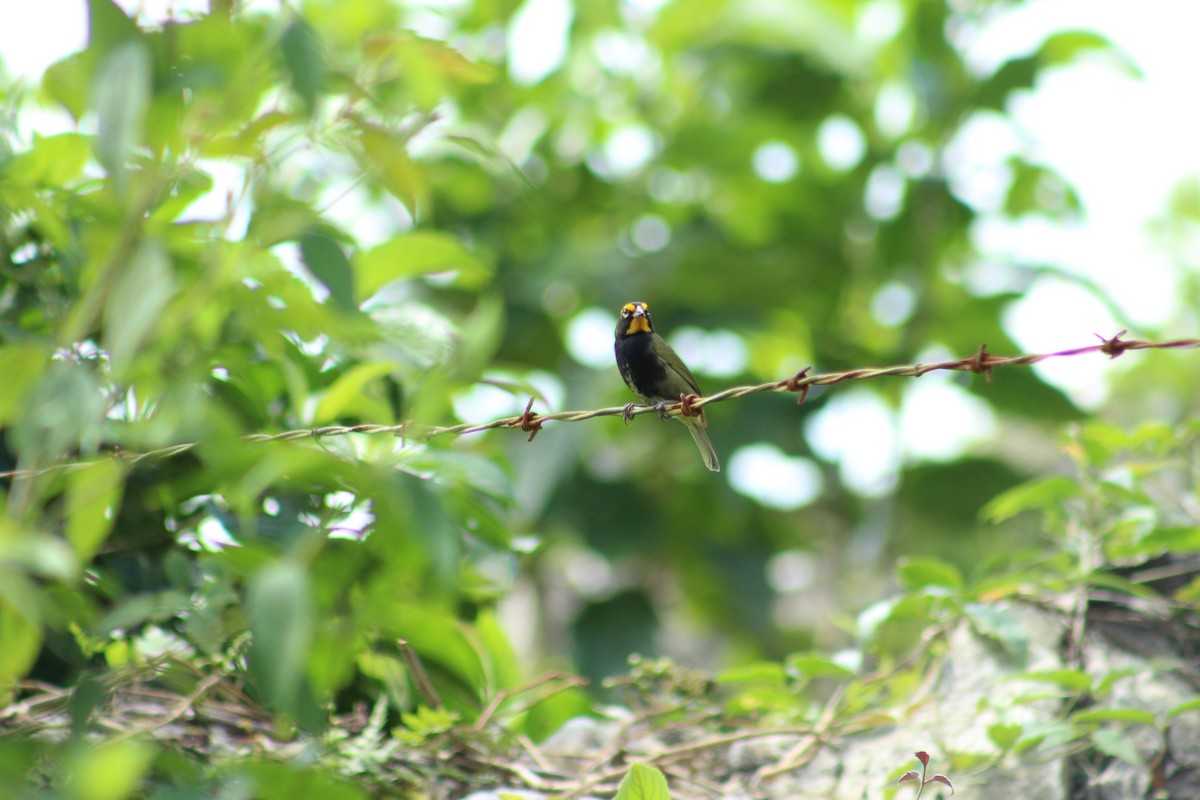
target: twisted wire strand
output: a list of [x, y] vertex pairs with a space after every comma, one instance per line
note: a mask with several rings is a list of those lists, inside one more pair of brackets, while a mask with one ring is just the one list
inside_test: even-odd
[[[349, 425], [329, 425], [315, 428], [291, 430], [273, 434], [256, 433], [243, 436], [244, 442], [261, 443], [360, 434], [372, 435], [387, 434], [403, 439], [422, 440], [445, 435], [461, 435], [505, 428], [517, 428], [529, 433], [529, 440], [533, 439], [545, 421], [576, 422], [604, 416], [621, 416], [627, 419], [646, 413], [674, 416], [697, 413], [706, 406], [763, 392], [800, 393], [799, 402], [803, 402], [811, 386], [824, 386], [849, 381], [889, 377], [919, 377], [930, 372], [942, 370], [980, 372], [990, 381], [993, 368], [1020, 365], [1031, 365], [1050, 359], [1102, 353], [1113, 359], [1130, 350], [1200, 348], [1200, 339], [1182, 339], [1163, 342], [1121, 339], [1124, 330], [1109, 339], [1097, 335], [1099, 344], [1051, 352], [1005, 357], [988, 354], [984, 345], [974, 356], [929, 364], [920, 363], [879, 368], [861, 368], [839, 372], [808, 374], [809, 368], [787, 379], [759, 384], [732, 387], [711, 395], [681, 398], [680, 402], [664, 405], [629, 405], [579, 411], [566, 411], [543, 414], [532, 412], [532, 397], [523, 414], [496, 419], [486, 423], [468, 423], [451, 426], [423, 426], [407, 422], [397, 425], [367, 424]], [[147, 459], [169, 458], [186, 452], [197, 446], [198, 442], [187, 442], [141, 453], [115, 452], [110, 456], [131, 465]], [[106, 459], [67, 463], [39, 470], [19, 470], [0, 473], [0, 478], [29, 477], [57, 470], [69, 471], [86, 468]]]

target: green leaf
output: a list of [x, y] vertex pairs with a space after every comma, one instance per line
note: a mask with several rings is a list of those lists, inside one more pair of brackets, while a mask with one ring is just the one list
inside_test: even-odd
[[1086, 579], [1089, 584], [1125, 593], [1135, 597], [1140, 597], [1152, 600], [1159, 598], [1158, 593], [1150, 587], [1131, 581], [1124, 577], [1111, 572], [1101, 571], [1095, 571], [1087, 574]]
[[67, 480], [66, 505], [66, 536], [82, 564], [87, 564], [110, 533], [120, 506], [123, 488], [124, 467], [117, 461], [102, 461], [85, 470], [70, 473]]
[[1001, 66], [994, 74], [978, 86], [975, 101], [978, 105], [1004, 111], [1009, 97], [1015, 91], [1032, 88], [1035, 82], [1048, 66], [1054, 66], [1072, 62], [1081, 54], [1090, 51], [1102, 51], [1133, 76], [1137, 76], [1138, 72], [1136, 65], [1109, 42], [1098, 34], [1088, 31], [1069, 31], [1054, 34], [1046, 39], [1036, 53], [1012, 59]]
[[229, 773], [238, 786], [247, 786], [246, 795], [261, 800], [296, 800], [300, 798], [319, 798], [323, 800], [368, 800], [368, 794], [346, 779], [318, 768], [291, 761], [259, 759], [242, 762]]
[[1006, 751], [1012, 747], [1018, 740], [1022, 732], [1022, 726], [1015, 724], [995, 723], [987, 727], [987, 734], [990, 740], [1002, 751]]
[[1020, 660], [1024, 659], [1028, 652], [1029, 634], [1017, 615], [1004, 606], [981, 603], [967, 603], [964, 610], [974, 629], [981, 635], [989, 638], [1000, 644], [1011, 656]]
[[1057, 722], [1037, 723], [1026, 725], [1014, 746], [1015, 751], [1020, 753], [1040, 745], [1045, 751], [1051, 751], [1068, 743], [1076, 741], [1080, 735], [1078, 730], [1073, 726], [1064, 722]]
[[1134, 435], [1128, 430], [1117, 425], [1097, 420], [1088, 423], [1077, 430], [1071, 438], [1068, 452], [1084, 466], [1105, 467], [1117, 456], [1135, 445]]
[[963, 588], [963, 580], [961, 574], [957, 568], [945, 562], [932, 558], [906, 558], [901, 560], [898, 571], [902, 583], [910, 590], [918, 590], [933, 586], [947, 588], [957, 592]]
[[26, 575], [62, 582], [70, 582], [78, 579], [80, 568], [79, 560], [67, 542], [58, 537], [44, 536], [15, 535], [5, 526], [0, 526], [0, 564], [21, 571], [17, 574], [9, 574], [0, 579], [0, 598], [6, 599], [31, 619], [40, 619], [41, 613], [35, 601], [36, 592], [35, 585], [26, 582]]
[[407, 137], [374, 124], [362, 123], [360, 127], [360, 142], [363, 153], [363, 165], [385, 189], [401, 201], [415, 219], [427, 204], [429, 189], [424, 173], [411, 159], [407, 151]]
[[398, 236], [360, 255], [357, 260], [363, 296], [368, 297], [385, 285], [395, 280], [439, 273], [454, 273], [454, 283], [464, 288], [478, 288], [491, 274], [491, 270], [485, 266], [455, 238], [447, 234], [433, 231], [417, 231]]
[[792, 656], [787, 659], [787, 669], [790, 674], [803, 679], [826, 678], [848, 679], [853, 678], [855, 673], [851, 670], [829, 659], [810, 655], [803, 656]]
[[410, 42], [400, 46], [397, 52], [401, 62], [406, 85], [420, 108], [430, 110], [443, 100], [450, 84], [469, 85], [480, 85], [490, 83], [496, 75], [496, 69], [490, 65], [471, 62], [443, 42], [423, 37], [412, 36]]
[[300, 238], [312, 227], [317, 218], [316, 213], [306, 204], [288, 197], [264, 191], [260, 189], [255, 198], [255, 206], [246, 235], [256, 244], [263, 247], [269, 247], [275, 244]]
[[1093, 744], [1099, 752], [1119, 759], [1136, 767], [1145, 768], [1145, 763], [1134, 744], [1123, 732], [1111, 729], [1101, 729], [1092, 733], [1091, 740]]
[[656, 768], [645, 764], [634, 763], [619, 785], [617, 793], [614, 800], [670, 800], [670, 794], [667, 782], [662, 772]]
[[254, 577], [248, 588], [246, 603], [252, 640], [249, 662], [257, 687], [267, 701], [277, 709], [299, 717], [302, 686], [315, 624], [311, 589], [308, 574], [298, 563], [290, 560], [281, 560], [265, 568]]
[[301, 100], [306, 111], [311, 115], [315, 109], [318, 97], [325, 80], [327, 69], [324, 58], [315, 33], [304, 19], [297, 17], [290, 22], [285, 30], [280, 43], [285, 65], [291, 77], [292, 87]]
[[477, 648], [466, 634], [465, 625], [452, 616], [433, 607], [396, 603], [380, 609], [381, 617], [386, 616], [387, 630], [413, 648], [427, 668], [438, 667], [445, 677], [470, 692], [474, 698], [483, 698], [487, 692], [487, 673]]
[[22, 399], [20, 416], [9, 435], [21, 454], [35, 460], [77, 448], [85, 453], [93, 453], [101, 442], [107, 405], [96, 379], [95, 371], [88, 365], [60, 362], [51, 365]]
[[1193, 580], [1187, 585], [1177, 589], [1174, 593], [1175, 598], [1181, 602], [1190, 603], [1195, 603], [1200, 602], [1200, 577]]
[[167, 254], [159, 243], [148, 239], [142, 243], [126, 264], [117, 267], [119, 271], [107, 300], [104, 313], [105, 331], [105, 344], [110, 354], [114, 376], [124, 376], [134, 365], [135, 360], [145, 355], [143, 346], [154, 330], [173, 293], [173, 280]]
[[410, 681], [404, 663], [397, 657], [367, 650], [358, 650], [354, 664], [360, 673], [380, 683], [391, 703], [398, 708], [407, 708], [412, 706]]
[[157, 750], [151, 745], [133, 738], [105, 743], [80, 751], [75, 761], [67, 771], [69, 796], [78, 800], [121, 800], [137, 793], [146, 771], [150, 768]]
[[40, 136], [35, 133], [29, 150], [17, 156], [5, 166], [3, 174], [6, 181], [13, 181], [35, 187], [60, 188], [80, 177], [90, 154], [91, 147], [90, 138], [82, 134], [68, 133], [51, 136]]
[[1025, 483], [999, 495], [988, 503], [981, 512], [981, 517], [995, 523], [999, 523], [1011, 518], [1024, 511], [1040, 510], [1053, 505], [1061, 505], [1064, 501], [1077, 498], [1082, 493], [1079, 484], [1076, 480], [1066, 477], [1056, 476]]
[[493, 690], [506, 690], [512, 688], [521, 677], [521, 670], [517, 655], [509, 638], [494, 612], [487, 610], [481, 612], [475, 623], [475, 627], [483, 653], [487, 656], [485, 663], [491, 676], [491, 686]]
[[158, 592], [147, 592], [130, 595], [116, 604], [91, 628], [97, 636], [108, 636], [119, 630], [128, 630], [140, 627], [147, 623], [160, 622], [174, 619], [191, 605], [192, 601], [188, 594], [173, 590]]
[[1130, 676], [1138, 675], [1142, 670], [1131, 666], [1129, 667], [1106, 669], [1101, 678], [1093, 687], [1091, 693], [1093, 699], [1106, 698], [1112, 693], [1113, 687]]
[[433, 708], [423, 705], [417, 708], [415, 712], [401, 714], [401, 722], [422, 739], [434, 734], [444, 733], [452, 728], [459, 721], [460, 716], [454, 712], [443, 708]]
[[490, 65], [471, 62], [444, 42], [419, 36], [408, 30], [375, 31], [365, 39], [365, 49], [369, 59], [386, 72], [397, 74], [402, 81], [406, 97], [419, 109], [427, 112], [432, 110], [458, 86], [490, 83], [496, 76], [496, 69]]
[[40, 346], [28, 344], [10, 344], [0, 349], [0, 375], [6, 376], [0, 386], [0, 425], [7, 425], [20, 409], [30, 390], [38, 381], [47, 365], [47, 353]]
[[358, 308], [355, 300], [354, 273], [349, 261], [341, 247], [333, 237], [319, 226], [314, 226], [306, 231], [301, 238], [300, 245], [302, 259], [305, 265], [312, 273], [329, 291], [334, 304], [345, 310], [354, 310]]
[[262, 140], [265, 135], [282, 126], [303, 121], [307, 118], [301, 115], [271, 110], [245, 123], [243, 127], [234, 134], [201, 141], [196, 144], [207, 157], [220, 157], [234, 155], [253, 157], [260, 153], [263, 146]]
[[1081, 670], [1059, 669], [1061, 670], [1051, 670], [1028, 672], [1013, 676], [1017, 679], [1052, 684], [1073, 692], [1086, 692], [1092, 687], [1092, 679], [1087, 673]]
[[1196, 697], [1172, 707], [1168, 712], [1167, 717], [1172, 718], [1180, 714], [1195, 711], [1200, 711], [1200, 697]]
[[115, 177], [119, 189], [125, 186], [125, 164], [129, 157], [145, 139], [144, 125], [152, 87], [152, 59], [146, 46], [139, 40], [131, 40], [119, 44], [105, 58], [98, 69], [91, 91], [91, 104], [98, 116], [98, 132], [95, 144], [97, 158], [111, 176]]
[[513, 499], [513, 487], [511, 481], [501, 465], [493, 458], [489, 458], [470, 452], [437, 448], [429, 448], [423, 451], [413, 451], [402, 456], [399, 466], [417, 474], [428, 474], [438, 485], [447, 486], [463, 485], [482, 492], [496, 499], [508, 502]]
[[1013, 177], [1005, 202], [1005, 212], [1010, 216], [1016, 218], [1032, 212], [1063, 213], [1078, 213], [1081, 207], [1079, 198], [1054, 171], [1029, 163], [1015, 157], [1008, 160]]
[[[500, 292], [489, 292], [480, 297], [474, 309], [460, 322], [460, 332], [453, 365], [455, 377], [465, 381], [475, 379], [493, 359], [504, 338], [505, 303]], [[459, 286], [467, 283], [461, 270], [457, 275]], [[533, 396], [547, 403], [540, 393], [536, 391], [524, 396]]]
[[1120, 543], [1114, 546], [1113, 554], [1122, 557], [1137, 557], [1148, 558], [1168, 552], [1191, 552], [1200, 551], [1200, 526], [1157, 526], [1140, 541], [1129, 543]]
[[568, 688], [548, 695], [538, 701], [524, 715], [521, 721], [525, 733], [536, 742], [541, 742], [553, 734], [561, 730], [568, 720], [589, 715], [594, 712], [594, 705], [587, 692], [576, 688]]
[[777, 662], [756, 662], [748, 665], [728, 669], [718, 674], [716, 679], [726, 698], [725, 707], [734, 716], [742, 713], [757, 714], [773, 714], [794, 708], [796, 699], [795, 681], [788, 678], [788, 671], [784, 664]]
[[112, 0], [87, 0], [89, 16], [88, 37], [88, 50], [103, 55], [108, 53], [117, 45], [129, 39], [140, 38], [141, 33], [135, 22]]
[[394, 364], [385, 362], [369, 362], [356, 365], [339, 377], [321, 397], [314, 412], [313, 420], [314, 424], [324, 424], [336, 421], [343, 412], [361, 398], [365, 387], [375, 380], [392, 372], [398, 367]]
[[673, 52], [687, 48], [696, 42], [707, 38], [713, 28], [722, 25], [722, 21], [727, 19], [726, 12], [734, 4], [733, 0], [696, 0], [688, 3], [670, 3], [663, 5], [661, 13], [656, 15], [654, 24], [650, 32], [652, 41], [667, 52]]
[[88, 110], [90, 82], [94, 72], [92, 54], [87, 52], [78, 52], [61, 59], [48, 67], [42, 78], [41, 87], [48, 97], [63, 106], [77, 123]]
[[717, 681], [722, 685], [735, 686], [739, 684], [753, 683], [768, 684], [781, 687], [785, 685], [787, 675], [785, 666], [777, 662], [760, 661], [725, 669], [717, 675]]
[[208, 173], [192, 168], [182, 168], [177, 180], [173, 182], [172, 191], [153, 212], [153, 219], [169, 222], [174, 221], [193, 203], [212, 189], [214, 180]]
[[[42, 643], [40, 626], [7, 600], [4, 596], [0, 597], [0, 685], [5, 693], [12, 682], [24, 678], [36, 659]], [[23, 588], [31, 595], [36, 595], [33, 585], [14, 580], [14, 576], [7, 574], [7, 570], [0, 570], [0, 581], [13, 584], [0, 592], [1, 596]]]
[[1130, 77], [1141, 78], [1142, 74], [1136, 62], [1108, 39], [1093, 31], [1078, 30], [1059, 32], [1046, 39], [1039, 51], [1039, 58], [1042, 66], [1067, 64], [1076, 61], [1081, 54], [1098, 52], [1105, 56], [1107, 62], [1116, 62]]
[[1086, 723], [1118, 722], [1126, 723], [1153, 725], [1157, 724], [1157, 716], [1148, 710], [1128, 708], [1090, 708], [1075, 713], [1070, 716], [1070, 721], [1077, 724]]
[[874, 638], [881, 628], [891, 617], [903, 600], [902, 596], [897, 595], [876, 602], [861, 611], [856, 619], [856, 636], [859, 641], [869, 641]]
[[[327, 452], [300, 445], [291, 445], [281, 442], [265, 453], [258, 453], [253, 459], [253, 467], [239, 477], [236, 486], [227, 487], [225, 498], [230, 506], [246, 513], [260, 505], [262, 500], [261, 495], [270, 491], [273, 485], [290, 477], [295, 480], [301, 476], [311, 479], [327, 474], [331, 463], [336, 465], [336, 458]], [[245, 465], [244, 459], [252, 456], [226, 441], [217, 438], [213, 443], [201, 442], [203, 457], [229, 471], [240, 469]], [[285, 526], [292, 530], [298, 530], [290, 526]]]

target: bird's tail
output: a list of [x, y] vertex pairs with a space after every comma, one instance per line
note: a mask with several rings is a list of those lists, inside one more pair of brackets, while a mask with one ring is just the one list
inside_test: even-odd
[[704, 428], [705, 424], [703, 417], [681, 417], [676, 417], [687, 426], [701, 454], [706, 467], [711, 471], [720, 472], [720, 466], [718, 458]]

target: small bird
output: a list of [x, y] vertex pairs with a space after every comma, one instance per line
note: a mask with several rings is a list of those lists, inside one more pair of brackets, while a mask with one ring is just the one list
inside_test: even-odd
[[[678, 402], [683, 395], [701, 395], [700, 390], [692, 373], [666, 341], [654, 331], [647, 304], [643, 302], [631, 302], [622, 307], [616, 329], [614, 350], [619, 371], [627, 386], [645, 403], [661, 404]], [[705, 430], [708, 423], [701, 408], [697, 416], [680, 415], [675, 418], [686, 425], [702, 455], [706, 467], [713, 472], [720, 471], [719, 461]]]

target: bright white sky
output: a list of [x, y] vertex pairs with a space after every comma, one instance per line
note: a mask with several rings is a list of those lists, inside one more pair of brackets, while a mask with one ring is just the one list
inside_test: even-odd
[[[993, 63], [1005, 54], [1031, 50], [1051, 31], [1072, 28], [1098, 31], [1120, 46], [1143, 73], [1140, 80], [1095, 60], [1047, 74], [1033, 93], [1014, 104], [1018, 143], [1032, 148], [1040, 159], [1060, 171], [1081, 195], [1088, 218], [1073, 230], [1029, 222], [980, 224], [976, 239], [984, 254], [1017, 255], [1025, 262], [1055, 264], [1085, 275], [1104, 287], [1121, 309], [1119, 318], [1066, 280], [1046, 279], [1035, 285], [1004, 319], [1007, 330], [1026, 351], [1054, 350], [1092, 343], [1091, 333], [1111, 334], [1128, 327], [1132, 336], [1145, 336], [1177, 316], [1179, 266], [1150, 232], [1148, 225], [1164, 212], [1171, 189], [1186, 177], [1200, 176], [1200, 109], [1195, 102], [1200, 53], [1194, 38], [1200, 27], [1200, 3], [1154, 0], [1135, 3], [1086, 0], [1033, 0], [1021, 11], [986, 31], [976, 46], [978, 63]], [[934, 375], [916, 381], [898, 416], [863, 390], [844, 390], [806, 432], [818, 451], [841, 462], [843, 480], [866, 495], [888, 490], [900, 458], [948, 458], [972, 444], [965, 431], [987, 434], [993, 424], [985, 406]], [[11, 7], [0, 13], [0, 51], [8, 71], [33, 81], [48, 64], [86, 43], [85, 0], [40, 0], [21, 4], [18, 23]], [[796, 507], [812, 500], [817, 472], [768, 445], [755, 445], [726, 459], [733, 485], [771, 506]], [[1097, 359], [1068, 359], [1038, 367], [1043, 375], [1089, 406], [1101, 403], [1121, 364]], [[983, 130], [968, 156], [986, 160], [1004, 147], [1005, 132]], [[765, 498], [754, 476], [773, 472], [801, 476]], [[581, 338], [589, 341], [592, 322], [610, 336], [610, 319], [579, 316]], [[141, 2], [153, 17], [156, 9], [204, 6], [196, 0]], [[873, 431], [869, 441], [854, 442], [847, 432]], [[931, 441], [930, 434], [945, 433], [946, 441]], [[575, 354], [589, 364], [591, 353]], [[546, 0], [527, 0], [531, 7]]]

